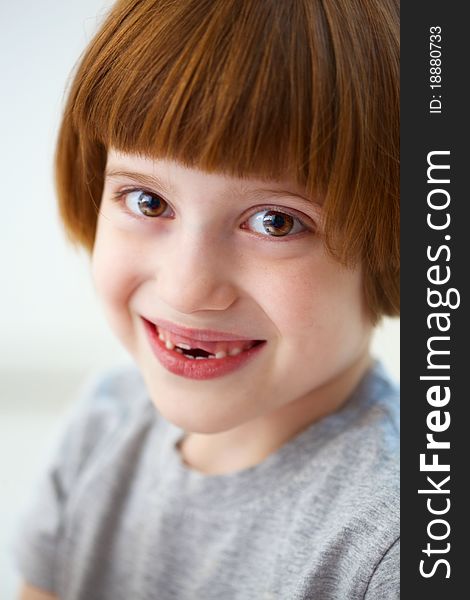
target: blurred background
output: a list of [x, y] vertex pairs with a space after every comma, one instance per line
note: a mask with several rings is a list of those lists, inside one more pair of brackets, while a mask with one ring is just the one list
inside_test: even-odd
[[[0, 271], [2, 279], [0, 317], [0, 599], [14, 599], [18, 582], [9, 547], [21, 509], [26, 502], [35, 481], [55, 443], [60, 425], [84, 380], [106, 368], [129, 360], [108, 329], [91, 284], [87, 257], [67, 244], [62, 233], [56, 211], [52, 172], [52, 164], [56, 132], [71, 71], [112, 2], [101, 0], [81, 0], [77, 3], [58, 0], [16, 0], [12, 2], [1, 0], [0, 5], [0, 21], [2, 28], [0, 39], [0, 70], [3, 84], [0, 115], [0, 161], [3, 228], [0, 238]], [[374, 342], [374, 353], [381, 358], [395, 377], [399, 379], [399, 320], [386, 320], [377, 332]]]

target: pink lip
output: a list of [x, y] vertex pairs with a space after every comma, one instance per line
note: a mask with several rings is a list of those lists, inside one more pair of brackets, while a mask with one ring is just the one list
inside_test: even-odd
[[[206, 380], [223, 376], [240, 368], [260, 353], [266, 345], [265, 341], [235, 356], [229, 356], [219, 359], [189, 359], [173, 350], [167, 349], [165, 344], [159, 339], [157, 329], [154, 323], [142, 318], [152, 351], [162, 366], [172, 373], [186, 378], [198, 380]], [[231, 336], [230, 334], [223, 334], [225, 338], [220, 337], [220, 332], [214, 332], [206, 330], [191, 330], [179, 327], [175, 329], [173, 324], [164, 325], [165, 321], [158, 321], [161, 327], [175, 333], [178, 332], [189, 337], [188, 332], [190, 332], [192, 339], [198, 339], [193, 332], [205, 335], [204, 341], [210, 336], [209, 341], [217, 340], [222, 341], [234, 341], [251, 339]]]
[[151, 321], [147, 320], [147, 321], [172, 333], [197, 341], [206, 341], [210, 342], [221, 341], [250, 341], [255, 338], [250, 337], [246, 337], [220, 331], [187, 328], [161, 319], [152, 319]]

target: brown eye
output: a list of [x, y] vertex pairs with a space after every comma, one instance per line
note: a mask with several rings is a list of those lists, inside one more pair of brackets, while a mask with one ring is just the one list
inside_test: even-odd
[[284, 212], [280, 210], [264, 209], [252, 215], [246, 222], [247, 228], [256, 233], [269, 237], [286, 237], [303, 232], [309, 229], [300, 218]]
[[167, 214], [170, 209], [168, 203], [160, 197], [154, 194], [140, 190], [138, 190], [126, 193], [126, 204], [129, 210], [138, 216], [153, 217], [169, 216]]
[[138, 206], [140, 210], [145, 216], [152, 217], [157, 217], [162, 215], [167, 207], [167, 203], [162, 199], [156, 196], [154, 196], [145, 192], [142, 192], [139, 197], [138, 202]]
[[293, 229], [294, 223], [294, 218], [288, 214], [275, 211], [267, 211], [263, 218], [263, 226], [266, 232], [275, 236], [283, 236], [288, 234]]

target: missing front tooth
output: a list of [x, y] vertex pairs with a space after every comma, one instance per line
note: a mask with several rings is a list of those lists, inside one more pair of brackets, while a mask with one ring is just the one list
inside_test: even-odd
[[188, 350], [184, 349], [183, 350], [183, 354], [186, 356], [190, 356], [193, 358], [207, 358], [214, 355], [204, 350], [197, 348], [192, 348]]

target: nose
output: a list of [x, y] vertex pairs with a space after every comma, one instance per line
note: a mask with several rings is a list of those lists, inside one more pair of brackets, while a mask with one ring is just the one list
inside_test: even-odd
[[183, 314], [190, 314], [202, 311], [221, 311], [226, 310], [237, 300], [237, 288], [234, 278], [234, 263], [223, 243], [188, 236], [176, 243], [158, 259], [156, 278], [157, 292], [160, 299], [172, 309]]

